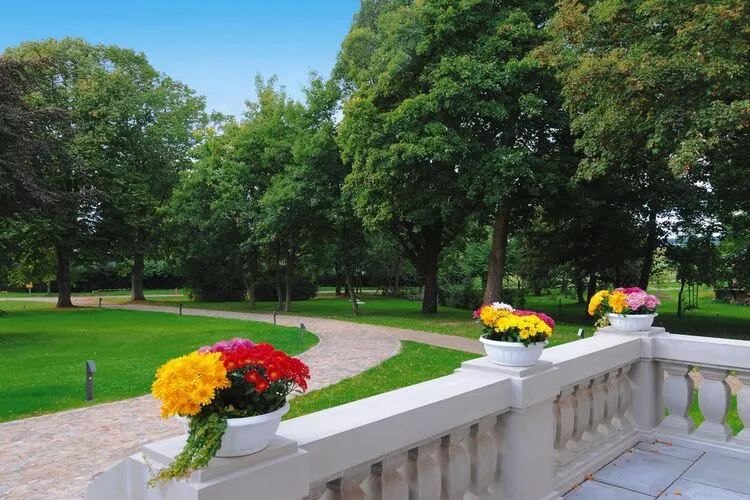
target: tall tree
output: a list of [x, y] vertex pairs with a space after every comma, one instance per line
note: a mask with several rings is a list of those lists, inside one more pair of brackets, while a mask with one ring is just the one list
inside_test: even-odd
[[62, 153], [45, 162], [41, 175], [45, 186], [54, 194], [54, 201], [26, 214], [28, 223], [39, 229], [38, 234], [44, 234], [44, 241], [39, 242], [40, 247], [54, 246], [57, 264], [58, 307], [72, 307], [70, 295], [70, 268], [72, 260], [86, 254], [96, 242], [95, 234], [99, 216], [98, 209], [101, 202], [101, 184], [100, 169], [104, 167], [90, 160], [94, 153], [88, 146], [90, 138], [86, 133], [90, 123], [96, 119], [95, 104], [87, 100], [91, 79], [95, 73], [112, 71], [113, 66], [105, 47], [90, 45], [79, 39], [65, 39], [60, 41], [28, 42], [7, 50], [4, 55], [13, 60], [38, 64], [42, 61], [53, 61], [53, 64], [43, 65], [36, 70], [40, 85], [28, 97], [37, 107], [65, 109], [72, 134]]
[[57, 258], [58, 307], [70, 307], [70, 262], [105, 249], [108, 242], [114, 242], [116, 247], [131, 251], [141, 276], [134, 281], [137, 298], [142, 298], [142, 257], [146, 241], [152, 232], [154, 207], [167, 199], [177, 163], [185, 163], [185, 152], [190, 143], [191, 124], [204, 105], [187, 88], [155, 72], [142, 54], [113, 46], [91, 45], [80, 39], [67, 39], [27, 42], [5, 51], [6, 58], [36, 66], [35, 73], [41, 84], [25, 99], [42, 109], [53, 107], [64, 111], [71, 136], [62, 153], [46, 161], [41, 176], [43, 183], [54, 195], [54, 200], [30, 215], [36, 227], [44, 228], [45, 240], [39, 242], [40, 248], [54, 246]]
[[505, 256], [512, 219], [528, 211], [530, 204], [565, 178], [569, 154], [566, 118], [557, 99], [557, 86], [553, 74], [528, 55], [547, 38], [541, 26], [550, 13], [547, 3], [534, 1], [514, 2], [500, 6], [486, 2], [456, 2], [432, 0], [384, 11], [373, 24], [354, 24], [344, 43], [337, 70], [352, 90], [340, 134], [345, 159], [354, 165], [348, 186], [356, 193], [357, 209], [367, 223], [387, 228], [400, 242], [410, 260], [425, 277], [424, 313], [436, 311], [436, 275], [440, 252], [464, 227], [466, 214], [474, 211], [493, 227], [493, 242], [488, 261], [486, 301], [498, 300], [501, 296]]
[[112, 74], [101, 74], [97, 77], [107, 80], [93, 86], [98, 92], [93, 98], [99, 102], [98, 120], [93, 124], [95, 149], [100, 152], [100, 162], [107, 165], [104, 190], [105, 196], [101, 209], [103, 222], [101, 231], [110, 244], [115, 257], [132, 259], [131, 284], [133, 300], [145, 300], [143, 289], [144, 259], [160, 242], [161, 222], [160, 208], [166, 205], [182, 171], [190, 164], [189, 150], [195, 142], [197, 126], [205, 122], [204, 99], [196, 96], [192, 90], [153, 69], [143, 55], [124, 51], [118, 61], [118, 70]]
[[[747, 197], [737, 196], [748, 189], [746, 159], [750, 153], [750, 81], [746, 76], [750, 61], [750, 10], [743, 0], [724, 0], [707, 3], [675, 2], [664, 0], [640, 0], [629, 2], [564, 0], [558, 4], [558, 11], [550, 25], [556, 39], [548, 48], [548, 56], [557, 65], [567, 108], [572, 118], [572, 131], [577, 134], [577, 147], [585, 157], [580, 166], [581, 175], [588, 178], [603, 175], [630, 182], [637, 178], [641, 184], [640, 209], [646, 230], [641, 252], [643, 258], [639, 284], [645, 288], [657, 245], [655, 235], [659, 221], [693, 203], [695, 194], [705, 200], [714, 195], [726, 208], [725, 215], [736, 209], [748, 210]], [[670, 177], [669, 172], [681, 176], [680, 181]], [[704, 188], [702, 193], [697, 193], [696, 186]]]

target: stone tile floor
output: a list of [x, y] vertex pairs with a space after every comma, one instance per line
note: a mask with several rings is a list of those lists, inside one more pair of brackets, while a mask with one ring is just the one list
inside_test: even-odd
[[713, 451], [708, 452], [657, 441], [653, 443], [641, 442], [601, 469], [565, 495], [565, 500], [642, 500], [658, 498], [679, 498], [687, 500], [750, 500], [750, 461], [727, 456]]

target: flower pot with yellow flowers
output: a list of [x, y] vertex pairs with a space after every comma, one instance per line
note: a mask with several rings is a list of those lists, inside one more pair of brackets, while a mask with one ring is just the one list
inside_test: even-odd
[[620, 331], [630, 332], [647, 330], [651, 327], [656, 316], [656, 307], [660, 304], [660, 300], [654, 295], [649, 294], [637, 287], [629, 287], [627, 288], [617, 288], [613, 290], [602, 290], [598, 292], [591, 298], [588, 308], [588, 314], [592, 316], [599, 315], [601, 319], [596, 323], [599, 327], [610, 325]]
[[186, 478], [195, 469], [207, 466], [212, 457], [233, 457], [251, 454], [266, 448], [277, 431], [282, 417], [289, 409], [288, 396], [297, 391], [305, 391], [310, 377], [308, 367], [301, 361], [288, 355], [268, 344], [255, 344], [249, 340], [237, 338], [230, 341], [223, 341], [169, 361], [158, 369], [152, 389], [153, 396], [162, 401], [161, 412], [164, 418], [175, 416], [183, 422], [188, 432], [186, 444], [170, 465], [159, 470], [148, 482], [152, 486], [161, 480]]
[[507, 304], [495, 302], [481, 307], [474, 312], [474, 317], [482, 327], [483, 332], [480, 339], [490, 360], [494, 363], [502, 366], [523, 367], [533, 366], [540, 359], [544, 346], [553, 332], [555, 323], [548, 315], [539, 312], [524, 310], [517, 310]]

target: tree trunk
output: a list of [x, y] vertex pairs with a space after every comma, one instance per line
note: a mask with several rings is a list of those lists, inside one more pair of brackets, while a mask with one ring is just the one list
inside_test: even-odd
[[657, 226], [657, 213], [655, 209], [651, 209], [647, 226], [648, 231], [644, 248], [644, 255], [639, 278], [638, 287], [644, 290], [647, 290], [649, 279], [652, 271], [654, 260], [654, 256], [657, 246], [658, 241]]
[[420, 235], [423, 242], [418, 261], [417, 259], [418, 269], [424, 279], [424, 291], [422, 299], [422, 307], [421, 312], [424, 314], [433, 314], [437, 313], [438, 299], [438, 286], [437, 282], [439, 258], [442, 247], [442, 226], [434, 226], [429, 228], [423, 228]]
[[424, 293], [421, 312], [424, 314], [433, 314], [437, 313], [438, 286], [437, 283], [437, 263], [433, 266], [429, 266], [425, 268], [424, 277]]
[[593, 296], [596, 292], [597, 279], [595, 274], [590, 274], [587, 289], [587, 296], [586, 303], [588, 304]]
[[277, 311], [282, 309], [284, 294], [283, 296], [283, 292], [280, 258], [277, 253], [275, 276], [276, 289], [277, 297]]
[[493, 226], [492, 243], [491, 250], [488, 259], [488, 269], [486, 285], [483, 301], [486, 304], [500, 301], [502, 297], [503, 287], [503, 282], [505, 271], [505, 262], [508, 239], [509, 213], [508, 209], [503, 209], [496, 215]]
[[400, 280], [401, 260], [401, 256], [402, 255], [398, 254], [396, 262], [395, 273], [395, 280], [392, 295], [397, 297], [400, 293]]
[[145, 301], [144, 289], [143, 285], [144, 271], [145, 264], [144, 263], [144, 256], [141, 252], [134, 255], [134, 260], [131, 275], [131, 301]]
[[286, 262], [285, 271], [285, 295], [284, 306], [283, 310], [287, 312], [291, 311], [292, 307], [292, 280], [294, 272], [294, 261], [293, 257], [290, 252]]
[[585, 304], [584, 289], [584, 284], [582, 276], [576, 276], [575, 280], [575, 284], [577, 299], [577, 304]]
[[351, 284], [352, 282], [351, 275], [351, 271], [348, 269], [346, 269], [345, 274], [345, 279], [347, 286], [349, 290], [349, 294], [352, 305], [352, 316], [359, 316], [359, 312], [356, 295], [354, 289]]
[[49, 295], [51, 294], [51, 283], [50, 281], [46, 281], [46, 294]]
[[256, 276], [254, 272], [246, 269], [246, 272], [242, 273], [243, 282], [245, 287], [248, 301], [251, 309], [256, 309], [256, 299], [255, 288]]
[[686, 280], [684, 278], [680, 280], [681, 284], [681, 286], [678, 294], [677, 315], [680, 318], [683, 314], [683, 309], [682, 305], [683, 299], [683, 292]]
[[56, 247], [57, 261], [57, 277], [58, 297], [56, 307], [61, 308], [73, 307], [71, 296], [70, 274], [69, 271], [70, 261], [67, 251], [68, 250], [58, 246]]

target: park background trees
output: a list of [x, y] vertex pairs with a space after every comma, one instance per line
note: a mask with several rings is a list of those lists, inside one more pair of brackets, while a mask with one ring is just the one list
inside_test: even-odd
[[[28, 42], [6, 51], [0, 61], [0, 281], [17, 285], [31, 281], [55, 282], [60, 306], [70, 305], [70, 290], [80, 276], [113, 271], [130, 276], [133, 299], [142, 301], [144, 269], [170, 269], [198, 300], [276, 300], [279, 310], [290, 310], [294, 300], [312, 297], [316, 282], [344, 291], [357, 315], [357, 290], [363, 283], [395, 295], [414, 285], [424, 313], [436, 313], [440, 303], [472, 308], [497, 299], [520, 303], [526, 291], [561, 290], [584, 302], [601, 286], [639, 285], [644, 288], [668, 266], [683, 284], [707, 282], [743, 288], [750, 282], [747, 180], [750, 137], [749, 8], [738, 0], [695, 5], [657, 0], [629, 2], [533, 1], [364, 0], [344, 41], [330, 79], [312, 74], [300, 100], [292, 98], [274, 77], [257, 77], [256, 92], [240, 118], [207, 113], [203, 97], [151, 67], [143, 53], [71, 39]], [[696, 269], [705, 260], [712, 269]]]

